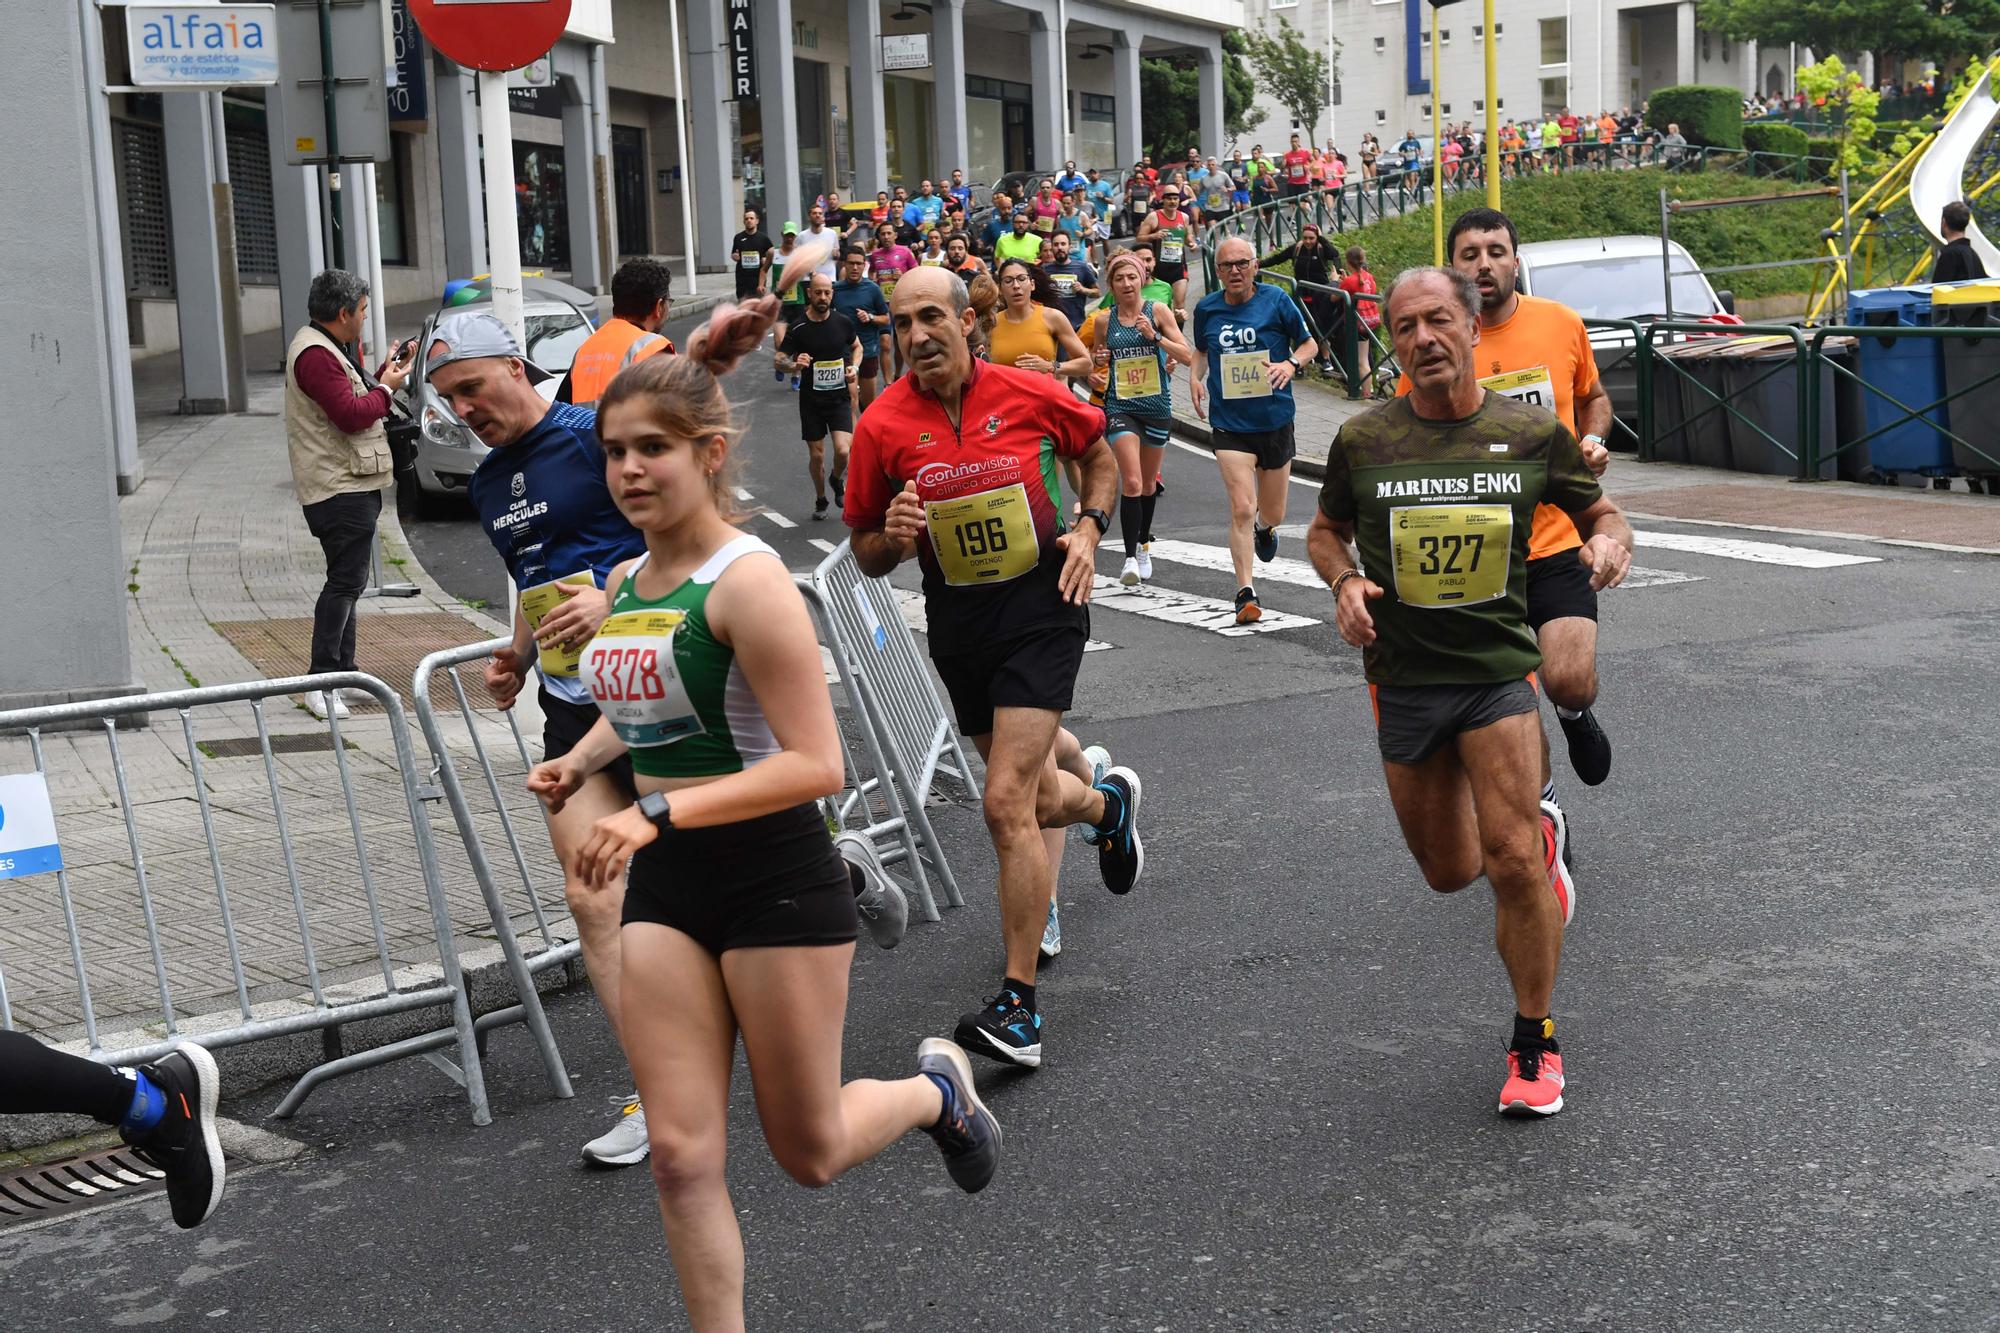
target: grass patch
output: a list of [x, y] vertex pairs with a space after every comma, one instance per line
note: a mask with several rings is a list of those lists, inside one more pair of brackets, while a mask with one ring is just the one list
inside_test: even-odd
[[162, 646], [160, 651], [169, 658], [191, 688], [200, 688], [202, 684], [200, 680], [173, 652], [169, 647]]

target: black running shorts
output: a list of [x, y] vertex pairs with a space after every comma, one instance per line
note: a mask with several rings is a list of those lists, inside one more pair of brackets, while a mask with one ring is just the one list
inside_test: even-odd
[[683, 932], [716, 958], [736, 948], [839, 945], [857, 939], [857, 922], [850, 871], [833, 844], [816, 802], [737, 823], [697, 829], [669, 829], [634, 855], [628, 870], [622, 924], [654, 923]]
[[[544, 686], [539, 687], [538, 700], [544, 716], [544, 761], [553, 760], [569, 753], [600, 718], [601, 714], [594, 704], [572, 702], [555, 695]], [[629, 754], [621, 753], [600, 771], [611, 776], [628, 798], [635, 799], [634, 776]]]
[[1069, 711], [1087, 639], [1087, 618], [1084, 625], [1047, 626], [964, 653], [933, 655], [933, 663], [954, 707], [959, 731], [968, 738], [992, 732], [996, 707], [1020, 707]]
[[799, 407], [802, 439], [808, 443], [826, 439], [829, 434], [835, 432], [852, 434], [853, 427], [851, 399], [844, 393], [838, 396], [801, 393]]
[[1241, 433], [1212, 429], [1212, 449], [1252, 453], [1256, 458], [1256, 465], [1259, 470], [1276, 470], [1289, 464], [1296, 455], [1294, 423], [1288, 423], [1279, 428], [1263, 432]]
[[1150, 447], [1163, 448], [1170, 442], [1171, 418], [1149, 416], [1114, 407], [1107, 409], [1106, 440], [1122, 435], [1138, 435], [1141, 443]]
[[1577, 550], [1573, 548], [1549, 556], [1527, 561], [1527, 617], [1530, 627], [1538, 631], [1545, 623], [1562, 618], [1582, 618], [1595, 622], [1598, 618], [1598, 593], [1590, 587], [1591, 571], [1578, 557]]
[[1385, 762], [1411, 766], [1421, 764], [1461, 734], [1488, 726], [1509, 717], [1535, 711], [1538, 707], [1536, 687], [1531, 678], [1494, 685], [1369, 686], [1378, 730], [1378, 747]]
[[867, 355], [861, 362], [858, 371], [858, 378], [864, 380], [871, 380], [877, 378], [880, 370], [880, 354]]

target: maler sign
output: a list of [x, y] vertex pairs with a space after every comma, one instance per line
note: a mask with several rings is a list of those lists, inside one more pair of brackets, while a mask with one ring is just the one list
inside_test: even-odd
[[753, 0], [727, 0], [726, 12], [728, 25], [730, 101], [755, 100], [758, 96], [756, 66], [755, 31], [752, 10]]

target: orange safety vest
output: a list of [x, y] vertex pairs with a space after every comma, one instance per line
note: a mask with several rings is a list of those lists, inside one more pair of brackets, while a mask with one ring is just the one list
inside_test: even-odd
[[593, 405], [620, 370], [657, 352], [674, 352], [672, 342], [661, 335], [649, 333], [623, 318], [614, 316], [608, 320], [578, 348], [570, 373], [572, 401], [579, 405]]

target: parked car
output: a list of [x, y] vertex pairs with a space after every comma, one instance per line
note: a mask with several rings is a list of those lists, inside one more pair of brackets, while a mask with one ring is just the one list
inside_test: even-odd
[[[467, 480], [489, 450], [431, 389], [422, 362], [437, 323], [450, 314], [491, 309], [489, 286], [474, 284], [475, 300], [458, 299], [427, 317], [418, 340], [418, 371], [409, 378], [397, 400], [402, 419], [391, 427], [391, 446], [399, 458], [414, 455], [414, 465], [397, 471], [397, 511], [404, 517], [431, 517], [443, 510], [451, 498], [463, 499]], [[595, 329], [597, 298], [577, 288], [551, 279], [524, 278], [524, 352], [538, 391], [551, 402], [579, 347]]]
[[[1519, 248], [1519, 289], [1569, 305], [1585, 318], [1629, 320], [1643, 325], [1662, 319], [1667, 306], [1667, 280], [1659, 236], [1627, 235], [1523, 243]], [[1635, 341], [1630, 333], [1616, 329], [1592, 329], [1589, 334], [1602, 381], [1624, 430], [1614, 430], [1613, 447], [1629, 447], [1636, 438], [1638, 399]], [[1716, 291], [1691, 255], [1678, 242], [1668, 241], [1667, 257], [1671, 268], [1673, 320], [1735, 322], [1733, 293]], [[1683, 342], [1690, 334], [1667, 334], [1660, 342]]]

